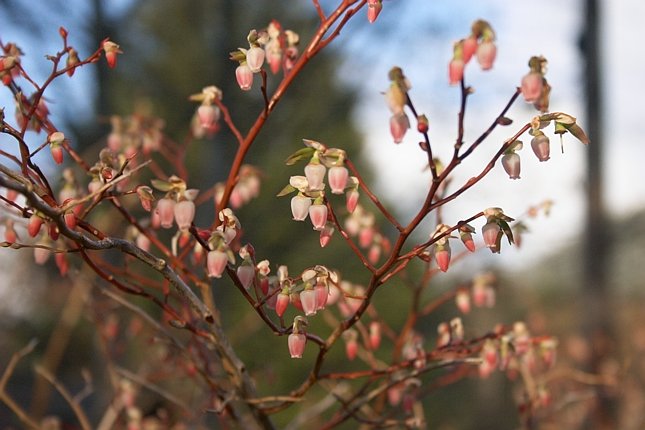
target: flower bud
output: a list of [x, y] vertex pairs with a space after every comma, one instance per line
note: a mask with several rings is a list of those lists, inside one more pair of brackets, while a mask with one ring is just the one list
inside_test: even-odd
[[405, 113], [401, 112], [392, 116], [390, 119], [390, 130], [395, 144], [401, 143], [407, 131], [410, 127], [409, 119]]
[[442, 272], [447, 272], [450, 263], [451, 253], [450, 246], [446, 241], [446, 244], [441, 245], [437, 244], [434, 251], [434, 255], [437, 265]]
[[69, 268], [69, 264], [67, 258], [67, 254], [62, 252], [55, 254], [55, 262], [59, 270], [60, 275], [64, 277], [68, 272]]
[[306, 338], [305, 334], [299, 333], [291, 333], [288, 338], [288, 345], [291, 358], [302, 358], [305, 348], [306, 342]]
[[164, 197], [157, 202], [156, 212], [159, 215], [161, 228], [162, 227], [167, 229], [172, 227], [174, 218], [174, 209], [176, 202], [168, 197]]
[[542, 162], [547, 161], [550, 157], [550, 145], [549, 138], [540, 131], [531, 141], [531, 146], [533, 151], [541, 163]]
[[520, 161], [520, 157], [516, 152], [511, 152], [505, 154], [502, 158], [502, 164], [505, 170], [511, 179], [520, 179], [520, 167], [521, 169]]
[[458, 85], [463, 78], [465, 63], [463, 59], [459, 58], [453, 58], [449, 64], [449, 81], [450, 85]]
[[462, 313], [466, 314], [470, 312], [471, 308], [470, 295], [468, 289], [464, 288], [459, 288], [456, 294], [455, 298], [456, 306]]
[[29, 220], [28, 227], [28, 234], [32, 237], [36, 237], [39, 233], [44, 220], [35, 213], [33, 214], [32, 214]]
[[243, 91], [247, 91], [251, 90], [253, 82], [253, 73], [247, 64], [243, 63], [238, 66], [235, 73], [237, 82], [239, 86]]
[[477, 50], [478, 46], [477, 36], [472, 35], [467, 38], [463, 40], [462, 51], [462, 56], [464, 63], [468, 63]]
[[326, 223], [324, 227], [320, 232], [320, 244], [321, 248], [323, 248], [327, 246], [331, 239], [334, 230], [333, 226], [329, 223]]
[[51, 250], [46, 248], [39, 247], [35, 247], [34, 250], [34, 260], [36, 264], [40, 265], [44, 265], [48, 260], [51, 254]]
[[226, 252], [218, 250], [211, 250], [207, 255], [207, 267], [208, 277], [221, 278], [222, 275], [228, 263], [228, 256]]
[[370, 23], [374, 23], [380, 13], [382, 9], [382, 0], [368, 0], [367, 16], [368, 20]]
[[501, 229], [498, 223], [493, 220], [489, 220], [484, 226], [482, 230], [483, 237], [485, 245], [489, 248], [494, 252], [498, 252], [498, 243], [502, 233]]
[[543, 76], [539, 72], [531, 71], [526, 75], [522, 78], [521, 85], [521, 92], [526, 102], [531, 103], [535, 103], [540, 97], [542, 93], [543, 85]]
[[253, 284], [255, 277], [255, 269], [252, 265], [248, 264], [243, 264], [238, 267], [236, 272], [239, 280], [243, 287], [248, 290]]
[[311, 220], [314, 230], [322, 230], [324, 227], [327, 221], [328, 210], [326, 204], [314, 204], [309, 207], [309, 216]]
[[120, 49], [119, 45], [105, 38], [101, 44], [106, 56], [106, 59], [110, 68], [114, 68], [117, 63], [117, 54], [123, 53]]
[[276, 314], [280, 317], [282, 317], [287, 308], [290, 301], [290, 296], [287, 290], [282, 290], [277, 296], [275, 307]]
[[353, 213], [356, 208], [357, 204], [358, 204], [359, 194], [358, 190], [354, 189], [352, 189], [346, 193], [346, 207], [349, 213]]
[[260, 71], [264, 62], [265, 56], [265, 50], [259, 47], [255, 46], [249, 49], [246, 54], [246, 63], [248, 67], [252, 73], [256, 73]]
[[381, 341], [381, 324], [377, 321], [371, 321], [369, 327], [369, 341], [371, 350], [376, 350], [379, 348]]
[[344, 191], [347, 184], [349, 174], [347, 168], [343, 166], [334, 166], [330, 168], [328, 176], [328, 181], [333, 194], [343, 194]]

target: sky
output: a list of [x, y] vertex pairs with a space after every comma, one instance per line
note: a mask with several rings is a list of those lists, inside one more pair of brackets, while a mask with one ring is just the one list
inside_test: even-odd
[[[474, 63], [467, 67], [466, 80], [476, 91], [469, 101], [466, 117], [466, 142], [471, 141], [495, 118], [527, 71], [527, 61], [531, 55], [544, 55], [549, 61], [547, 78], [552, 86], [551, 110], [571, 113], [585, 126], [582, 85], [581, 59], [577, 44], [582, 25], [582, 0], [507, 1], [441, 0], [387, 0], [376, 24], [370, 25], [360, 16], [343, 33], [337, 47], [347, 58], [340, 72], [341, 78], [358, 87], [360, 98], [355, 118], [366, 139], [364, 154], [373, 163], [377, 190], [383, 192], [403, 219], [409, 219], [424, 197], [429, 175], [424, 169], [424, 157], [417, 145], [418, 136], [410, 131], [401, 145], [393, 145], [389, 133], [389, 114], [382, 95], [388, 84], [387, 71], [394, 65], [402, 66], [413, 87], [410, 94], [418, 110], [430, 118], [430, 135], [435, 154], [446, 159], [451, 152], [456, 134], [459, 89], [447, 85], [447, 64], [451, 57], [453, 42], [468, 35], [471, 23], [479, 17], [490, 21], [497, 34], [498, 56], [493, 70], [483, 73]], [[513, 264], [524, 265], [579, 238], [584, 225], [585, 147], [570, 136], [565, 137], [562, 155], [557, 137], [551, 135], [552, 157], [547, 163], [538, 163], [529, 146], [529, 137], [525, 136], [520, 180], [510, 181], [499, 164], [483, 182], [444, 209], [445, 223], [455, 222], [490, 206], [501, 206], [510, 216], [519, 216], [531, 205], [550, 199], [556, 203], [549, 218], [532, 220], [529, 224], [532, 234], [526, 237], [522, 252], [507, 251]], [[635, 0], [623, 0], [618, 2], [604, 1], [602, 7], [602, 32], [607, 129], [605, 138], [606, 200], [611, 215], [619, 217], [627, 215], [645, 206], [645, 181], [641, 180], [641, 161], [645, 156], [638, 129], [641, 119], [638, 93], [640, 76], [645, 76], [645, 61], [634, 52], [635, 41], [642, 40], [643, 30], [634, 17], [645, 16], [645, 3]], [[509, 114], [516, 122], [512, 126], [498, 129], [472, 158], [458, 169], [452, 184], [463, 182], [478, 172], [498, 146], [537, 112], [519, 99]], [[87, 88], [81, 83], [91, 80], [91, 73], [80, 69], [76, 79], [81, 90], [65, 91], [66, 109], [88, 106]], [[3, 40], [23, 40], [24, 36], [0, 18]], [[26, 66], [45, 61], [40, 54], [43, 47], [27, 46]], [[50, 22], [42, 31], [55, 33], [59, 24]], [[337, 1], [325, 0], [322, 6], [331, 7]], [[12, 106], [4, 97], [1, 101], [11, 112]], [[120, 0], [117, 6], [127, 4], [127, 0]], [[82, 7], [69, 13], [82, 13]], [[54, 92], [52, 100], [61, 99]]]
[[[577, 117], [581, 125], [585, 127], [582, 61], [577, 46], [582, 25], [582, 1], [513, 1], [410, 0], [399, 4], [385, 2], [381, 17], [391, 29], [390, 42], [380, 46], [377, 60], [370, 63], [370, 72], [352, 78], [364, 83], [362, 94], [364, 100], [356, 116], [367, 137], [367, 155], [376, 165], [378, 188], [392, 196], [401, 213], [412, 214], [425, 195], [429, 173], [424, 171], [424, 159], [417, 145], [419, 134], [409, 132], [401, 145], [393, 145], [388, 130], [389, 113], [381, 94], [387, 87], [387, 71], [394, 65], [401, 66], [412, 83], [411, 96], [418, 110], [428, 115], [434, 151], [445, 159], [450, 156], [456, 135], [459, 89], [447, 85], [447, 66], [452, 54], [452, 43], [468, 35], [471, 23], [479, 17], [488, 20], [496, 31], [498, 52], [494, 68], [485, 73], [472, 64], [467, 67], [466, 82], [477, 90], [469, 99], [466, 117], [466, 142], [471, 141], [492, 122], [528, 70], [527, 63], [531, 55], [544, 55], [549, 62], [546, 77], [552, 86], [551, 111], [562, 111]], [[444, 221], [450, 224], [490, 206], [501, 206], [511, 217], [523, 214], [528, 206], [549, 199], [555, 203], [550, 216], [530, 221], [531, 234], [525, 237], [522, 252], [508, 251], [511, 265], [525, 266], [579, 238], [584, 226], [585, 147], [571, 136], [565, 136], [561, 154], [559, 140], [551, 132], [551, 160], [540, 164], [530, 150], [530, 136], [524, 134], [521, 180], [509, 180], [499, 163], [487, 178], [446, 209]], [[623, 217], [645, 206], [645, 187], [641, 165], [645, 155], [638, 127], [641, 120], [638, 79], [645, 75], [645, 61], [634, 52], [634, 41], [642, 39], [643, 29], [633, 18], [645, 15], [645, 3], [634, 0], [602, 3], [602, 48], [606, 126], [604, 138], [606, 205], [611, 216]], [[502, 142], [537, 113], [520, 99], [508, 114], [516, 123], [493, 134], [470, 163], [459, 166], [454, 184], [462, 183], [478, 172]], [[379, 37], [378, 22], [367, 30], [366, 39]], [[361, 56], [363, 39], [351, 45], [355, 56]], [[388, 17], [388, 6], [398, 10]]]

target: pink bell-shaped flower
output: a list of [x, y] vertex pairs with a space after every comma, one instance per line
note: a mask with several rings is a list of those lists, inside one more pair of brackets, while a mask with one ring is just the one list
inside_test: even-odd
[[253, 284], [255, 277], [255, 269], [252, 265], [248, 264], [243, 264], [238, 267], [236, 272], [239, 280], [244, 288], [248, 290]]
[[449, 81], [450, 85], [457, 85], [462, 79], [464, 74], [464, 70], [465, 64], [464, 60], [460, 58], [453, 58], [449, 64]]
[[235, 73], [237, 82], [239, 86], [243, 91], [247, 91], [251, 90], [253, 82], [253, 73], [247, 64], [243, 63], [238, 66]]
[[483, 237], [485, 245], [489, 248], [494, 252], [497, 252], [498, 244], [497, 246], [499, 236], [502, 234], [501, 229], [498, 223], [493, 220], [489, 220], [484, 226], [482, 230]]
[[182, 200], [174, 205], [174, 217], [178, 227], [180, 231], [187, 231], [190, 227], [194, 219], [195, 213], [195, 203], [190, 200]]
[[316, 293], [313, 288], [309, 288], [304, 290], [300, 292], [300, 300], [302, 305], [302, 309], [305, 313], [306, 316], [315, 315], [317, 310], [316, 299]]
[[276, 314], [280, 317], [282, 317], [287, 308], [290, 301], [290, 297], [288, 289], [283, 289], [277, 296], [275, 307]]
[[307, 178], [308, 186], [311, 190], [323, 190], [323, 182], [326, 171], [326, 167], [320, 163], [316, 163], [310, 162], [305, 166], [304, 170], [306, 178]]
[[174, 218], [174, 209], [176, 202], [172, 199], [165, 197], [157, 201], [156, 212], [159, 216], [160, 226], [167, 229], [172, 227]]
[[329, 169], [328, 180], [331, 189], [333, 194], [343, 194], [348, 180], [349, 174], [347, 168], [343, 166], [334, 166]]
[[222, 275], [228, 263], [228, 256], [225, 251], [217, 250], [210, 250], [207, 255], [207, 267], [208, 277], [221, 278]]
[[291, 358], [302, 358], [305, 349], [306, 343], [306, 335], [302, 333], [291, 333], [288, 338], [288, 345]]
[[394, 115], [390, 118], [390, 128], [391, 134], [395, 143], [401, 143], [407, 131], [410, 127], [409, 119], [405, 113], [401, 112]]
[[332, 225], [328, 223], [326, 223], [324, 227], [320, 232], [320, 244], [321, 248], [323, 248], [328, 245], [331, 239], [334, 229]]
[[434, 255], [437, 265], [442, 272], [446, 272], [449, 267], [451, 256], [451, 251], [448, 243], [441, 245], [436, 245], [434, 252]]
[[478, 47], [478, 43], [477, 38], [473, 34], [467, 38], [463, 40], [462, 51], [462, 57], [465, 64], [467, 64], [476, 52]]
[[219, 116], [219, 108], [213, 105], [207, 104], [209, 105], [200, 105], [197, 110], [197, 114], [201, 127], [208, 129], [214, 126]]
[[457, 292], [455, 298], [456, 306], [461, 312], [465, 314], [469, 313], [471, 309], [471, 305], [470, 296], [468, 289], [464, 288], [460, 288]]
[[381, 341], [381, 324], [377, 321], [371, 321], [369, 327], [369, 342], [371, 350], [376, 350], [379, 348]]
[[298, 194], [291, 199], [291, 207], [293, 219], [297, 221], [304, 221], [307, 217], [309, 213], [309, 209], [312, 204], [311, 199], [302, 195], [303, 194]]
[[324, 309], [327, 303], [329, 296], [329, 290], [327, 285], [322, 282], [318, 282], [314, 288], [316, 295], [316, 309], [319, 310]]
[[327, 221], [328, 210], [326, 204], [314, 204], [309, 207], [309, 216], [311, 220], [314, 230], [322, 230], [324, 227]]
[[507, 174], [509, 175], [510, 179], [520, 179], [520, 170], [521, 166], [520, 161], [520, 157], [516, 152], [511, 152], [505, 154], [502, 158], [502, 164]]
[[249, 49], [246, 54], [246, 62], [248, 66], [252, 73], [255, 73], [259, 72], [263, 65], [265, 58], [265, 50], [259, 47], [255, 46]]
[[349, 336], [346, 340], [345, 344], [345, 348], [346, 356], [348, 360], [353, 361], [355, 358], [357, 354], [358, 350], [358, 343], [356, 337], [357, 336]]
[[533, 151], [541, 163], [550, 159], [550, 145], [549, 138], [541, 132], [531, 140], [531, 146]]
[[492, 68], [494, 61], [496, 57], [496, 46], [492, 40], [484, 40], [479, 44], [477, 51], [477, 58], [478, 62], [483, 70], [488, 70]]
[[32, 237], [36, 237], [40, 231], [42, 225], [44, 221], [41, 217], [34, 213], [35, 214], [32, 214], [29, 220], [28, 227], [28, 234]]
[[36, 264], [40, 265], [44, 265], [48, 260], [51, 254], [51, 250], [46, 248], [36, 247], [34, 249], [34, 260]]
[[521, 92], [526, 102], [533, 103], [537, 101], [540, 97], [542, 93], [543, 85], [543, 77], [539, 72], [531, 71], [526, 75], [522, 78], [521, 85]]
[[353, 213], [357, 206], [359, 198], [359, 194], [358, 190], [354, 189], [349, 190], [351, 191], [347, 191], [346, 196], [346, 207], [349, 213]]
[[382, 9], [382, 0], [368, 0], [367, 17], [369, 22], [372, 23], [376, 20]]

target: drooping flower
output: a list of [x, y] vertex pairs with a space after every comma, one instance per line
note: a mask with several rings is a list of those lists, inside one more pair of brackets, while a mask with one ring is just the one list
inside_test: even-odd
[[254, 46], [247, 50], [246, 55], [246, 62], [248, 66], [252, 73], [256, 73], [260, 71], [264, 63], [265, 57], [265, 50], [257, 46]]
[[391, 134], [395, 143], [401, 143], [407, 131], [410, 127], [410, 123], [408, 118], [406, 114], [401, 112], [393, 115], [390, 119], [390, 128]]
[[367, 18], [370, 23], [374, 23], [380, 13], [382, 9], [382, 0], [368, 0]]
[[291, 358], [302, 358], [305, 349], [306, 343], [306, 335], [302, 333], [294, 333], [289, 334], [288, 341], [288, 345]]
[[221, 278], [222, 275], [228, 263], [229, 258], [226, 252], [221, 250], [210, 250], [207, 255], [207, 267], [208, 277]]
[[550, 145], [549, 138], [545, 134], [540, 131], [538, 131], [531, 141], [531, 146], [533, 151], [537, 157], [540, 162], [548, 161], [550, 157]]
[[119, 45], [113, 42], [108, 39], [102, 41], [101, 46], [105, 53], [109, 68], [114, 68], [117, 63], [117, 54], [124, 53], [120, 49]]
[[239, 280], [243, 287], [248, 290], [253, 284], [255, 277], [255, 269], [253, 265], [244, 263], [238, 267], [236, 272]]
[[314, 230], [322, 230], [324, 227], [327, 221], [328, 210], [326, 205], [322, 202], [312, 204], [309, 208], [309, 216], [311, 220]]
[[304, 169], [305, 175], [307, 179], [309, 188], [312, 190], [323, 190], [323, 182], [326, 171], [326, 167], [318, 162], [317, 157], [315, 157], [316, 159], [306, 165]]
[[349, 174], [347, 168], [343, 166], [334, 166], [329, 169], [328, 180], [331, 189], [333, 194], [343, 194], [344, 190], [347, 185]]
[[312, 203], [311, 199], [299, 193], [291, 199], [291, 207], [293, 219], [297, 221], [303, 221], [308, 217], [310, 207]]
[[190, 200], [182, 200], [174, 205], [174, 217], [178, 227], [180, 231], [187, 231], [192, 224], [195, 214], [195, 203]]
[[514, 152], [510, 152], [505, 154], [502, 158], [502, 164], [507, 174], [509, 175], [510, 179], [520, 179], [520, 171], [521, 167], [520, 160], [520, 156]]
[[521, 85], [521, 92], [526, 102], [533, 103], [537, 101], [540, 97], [542, 93], [543, 85], [543, 78], [542, 74], [534, 71], [531, 71], [526, 75], [522, 78]]
[[249, 67], [247, 63], [241, 63], [236, 69], [236, 79], [239, 86], [243, 91], [247, 91], [251, 90], [253, 82], [253, 76], [254, 76], [252, 71]]
[[167, 229], [172, 227], [174, 218], [174, 209], [176, 202], [172, 198], [165, 197], [157, 201], [156, 212], [159, 216], [161, 228], [162, 227]]

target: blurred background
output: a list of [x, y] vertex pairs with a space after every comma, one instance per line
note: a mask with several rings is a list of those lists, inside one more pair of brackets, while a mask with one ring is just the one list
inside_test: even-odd
[[[465, 327], [480, 335], [496, 324], [525, 320], [535, 334], [556, 334], [567, 394], [540, 422], [540, 428], [642, 428], [645, 424], [645, 329], [642, 310], [645, 273], [645, 186], [641, 166], [645, 151], [640, 141], [640, 80], [645, 74], [645, 63], [635, 51], [644, 34], [639, 21], [645, 14], [645, 4], [634, 0], [616, 2], [584, 0], [555, 1], [386, 0], [374, 26], [361, 16], [351, 22], [336, 43], [298, 78], [251, 152], [249, 162], [263, 168], [263, 194], [239, 214], [259, 256], [271, 256], [272, 264], [311, 265], [313, 255], [345, 273], [357, 273], [353, 283], [366, 280], [359, 263], [337, 258], [343, 248], [337, 239], [322, 254], [310, 227], [289, 221], [288, 200], [273, 197], [300, 167], [284, 167], [284, 158], [299, 148], [304, 137], [345, 149], [361, 166], [369, 183], [403, 222], [410, 219], [425, 196], [429, 175], [412, 131], [399, 146], [391, 142], [388, 111], [382, 95], [388, 86], [387, 73], [393, 65], [401, 66], [412, 84], [411, 97], [417, 109], [429, 117], [432, 146], [439, 157], [450, 156], [456, 133], [460, 91], [447, 85], [447, 67], [455, 41], [468, 36], [473, 20], [488, 19], [497, 33], [498, 57], [489, 73], [469, 65], [465, 80], [475, 89], [466, 114], [466, 141], [473, 140], [492, 122], [518, 86], [532, 55], [544, 55], [549, 62], [547, 78], [552, 87], [550, 110], [571, 113], [589, 133], [592, 143], [588, 148], [566, 135], [562, 145], [552, 138], [552, 158], [539, 164], [525, 143], [521, 180], [511, 181], [498, 165], [485, 180], [443, 210], [448, 225], [490, 206], [501, 206], [509, 216], [520, 216], [546, 200], [554, 203], [549, 215], [529, 219], [521, 248], [505, 247], [501, 256], [480, 252], [467, 263], [455, 263], [447, 275], [438, 276], [431, 291], [438, 295], [482, 270], [493, 270], [499, 278], [498, 306], [492, 310], [480, 310], [465, 318]], [[249, 29], [265, 27], [273, 17], [307, 41], [318, 20], [309, 1], [195, 0], [188, 2], [132, 0], [38, 1], [0, 0], [0, 41], [17, 43], [24, 50], [23, 66], [37, 82], [46, 78], [51, 68], [43, 55], [60, 50], [59, 25], [68, 29], [71, 44], [83, 55], [91, 53], [108, 36], [124, 50], [117, 68], [109, 71], [104, 65], [80, 68], [72, 79], [59, 79], [46, 94], [52, 117], [86, 159], [94, 161], [110, 129], [110, 115], [142, 114], [163, 118], [165, 135], [181, 142], [196, 107], [187, 98], [209, 84], [219, 86], [239, 128], [246, 131], [259, 112], [260, 91], [241, 92], [234, 82], [235, 63], [228, 60], [228, 52], [245, 45]], [[3, 368], [11, 355], [34, 337], [40, 341], [34, 353], [20, 365], [9, 387], [14, 396], [38, 415], [70, 415], [61, 399], [39, 387], [32, 369], [34, 362], [55, 360], [58, 377], [76, 391], [86, 385], [79, 368], [95, 375], [94, 385], [100, 387], [107, 375], [99, 376], [104, 363], [93, 358], [97, 343], [92, 322], [116, 322], [125, 338], [135, 321], [95, 292], [83, 291], [85, 300], [72, 300], [85, 283], [95, 283], [76, 261], [73, 281], [57, 277], [54, 266], [35, 272], [29, 251], [4, 252], [0, 263], [5, 273], [0, 292], [0, 362]], [[433, 392], [427, 398], [428, 429], [516, 428], [519, 424], [514, 383], [499, 373], [484, 381], [473, 378]], [[253, 337], [256, 349], [240, 349], [249, 368], [272, 376], [260, 384], [286, 392], [299, 382], [309, 363], [285, 363], [285, 343], [262, 335], [262, 328], [246, 318], [242, 302], [222, 288], [215, 292], [216, 300], [229, 311], [222, 316], [228, 325], [245, 327], [234, 341], [239, 347]], [[190, 177], [211, 183], [225, 179], [234, 149], [233, 137], [225, 131], [196, 142], [188, 155]], [[458, 170], [452, 182], [458, 184], [473, 176], [512, 132], [536, 113], [521, 100], [508, 112], [515, 125], [496, 130], [473, 158]], [[394, 327], [405, 319], [396, 310], [406, 308], [407, 300], [389, 290], [377, 298], [375, 305]], [[443, 309], [427, 323], [427, 337], [434, 336], [436, 324], [455, 315], [456, 309]], [[137, 362], [141, 350], [115, 351], [120, 367]], [[0, 429], [17, 424], [11, 413], [0, 404]], [[106, 399], [96, 394], [86, 402], [99, 415]], [[58, 174], [45, 153], [36, 158], [54, 178]], [[199, 209], [197, 223], [210, 224], [212, 207]], [[10, 117], [14, 102], [3, 92], [0, 102]], [[333, 352], [330, 365], [343, 362], [342, 350]], [[279, 413], [276, 421], [285, 427], [292, 415]], [[336, 2], [320, 1], [326, 10]], [[32, 135], [34, 146], [43, 137]], [[258, 358], [257, 347], [267, 352]]]

